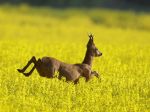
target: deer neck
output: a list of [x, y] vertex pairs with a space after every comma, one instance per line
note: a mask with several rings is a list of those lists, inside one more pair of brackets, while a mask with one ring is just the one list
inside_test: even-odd
[[85, 57], [82, 63], [83, 64], [89, 64], [87, 65], [92, 66], [93, 56], [91, 56], [91, 54], [89, 50], [87, 49]]

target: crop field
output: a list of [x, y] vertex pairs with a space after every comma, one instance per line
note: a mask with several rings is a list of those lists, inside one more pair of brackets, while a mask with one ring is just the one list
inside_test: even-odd
[[[0, 8], [0, 112], [150, 112], [150, 13], [143, 12], [125, 11], [102, 9], [77, 9], [73, 8], [67, 9], [55, 9], [43, 7], [30, 7], [26, 5], [15, 6], [1, 5]], [[88, 38], [88, 33], [94, 33], [94, 42], [97, 47], [103, 54], [103, 56], [94, 58], [92, 69], [97, 71], [101, 74], [101, 78], [93, 77], [89, 82], [85, 82], [85, 78], [80, 78], [79, 83], [76, 85], [70, 82], [70, 83], [65, 82], [65, 78], [58, 80], [57, 78], [49, 79], [39, 76], [36, 69], [30, 77], [26, 77], [17, 72], [17, 68], [22, 68], [32, 56], [36, 56], [38, 58], [45, 56], [49, 56], [54, 57], [64, 62], [73, 64], [82, 62], [85, 55]], [[32, 64], [27, 71], [28, 72], [33, 66]]]

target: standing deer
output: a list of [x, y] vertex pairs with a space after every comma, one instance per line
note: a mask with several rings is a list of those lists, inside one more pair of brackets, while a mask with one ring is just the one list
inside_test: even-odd
[[[93, 41], [93, 34], [89, 35], [89, 40], [87, 44], [87, 49], [85, 57], [82, 63], [80, 64], [68, 64], [60, 61], [54, 58], [50, 57], [44, 57], [41, 59], [36, 60], [35, 56], [32, 57], [28, 62], [26, 66], [22, 69], [18, 69], [17, 68], [18, 72], [22, 73], [26, 76], [30, 76], [34, 70], [35, 69], [37, 70], [40, 76], [49, 78], [53, 78], [56, 70], [57, 71], [59, 72], [58, 80], [59, 79], [61, 80], [62, 77], [65, 77], [66, 79], [66, 81], [73, 81], [75, 85], [76, 84], [78, 83], [80, 76], [85, 77], [86, 81], [87, 81], [93, 76], [99, 77], [99, 74], [95, 71], [93, 71], [91, 70], [93, 58], [101, 56], [102, 54], [96, 47]], [[24, 73], [27, 68], [28, 68], [31, 63], [34, 63], [34, 65], [30, 72], [26, 73]]]

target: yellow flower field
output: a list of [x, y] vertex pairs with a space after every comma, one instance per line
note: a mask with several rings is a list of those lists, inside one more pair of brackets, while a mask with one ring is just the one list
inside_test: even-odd
[[[0, 78], [0, 111], [3, 112], [112, 112], [150, 112], [150, 13], [146, 12], [123, 11], [100, 9], [56, 9], [40, 7], [30, 7], [26, 5], [16, 6], [18, 7], [5, 5], [6, 6], [0, 6]], [[86, 83], [84, 78], [80, 78], [79, 84], [75, 85], [72, 83], [66, 83], [64, 79], [60, 81], [57, 78], [51, 79], [40, 77], [36, 71], [28, 78], [17, 72], [17, 68], [22, 68], [32, 56], [36, 56], [38, 58], [45, 56], [51, 56], [68, 63], [81, 63], [85, 55], [87, 40], [88, 42], [88, 33], [93, 33], [95, 37], [94, 38], [95, 43], [99, 50], [103, 53], [103, 57], [95, 58], [94, 60], [92, 68], [101, 74], [101, 80], [94, 77], [88, 82]], [[27, 72], [32, 68], [33, 64], [27, 71]]]

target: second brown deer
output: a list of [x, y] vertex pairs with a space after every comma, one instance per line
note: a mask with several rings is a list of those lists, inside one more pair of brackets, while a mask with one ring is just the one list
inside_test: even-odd
[[[49, 78], [53, 78], [56, 71], [60, 72], [59, 73], [58, 79], [62, 80], [60, 79], [63, 77], [67, 78], [66, 79], [66, 81], [73, 81], [75, 85], [76, 84], [78, 83], [80, 76], [85, 77], [86, 81], [90, 81], [88, 80], [93, 76], [99, 77], [99, 74], [95, 71], [93, 71], [91, 70], [92, 66], [92, 62], [94, 57], [98, 57], [102, 55], [102, 54], [96, 47], [94, 43], [93, 37], [92, 33], [90, 36], [89, 34], [89, 40], [87, 44], [87, 50], [85, 56], [85, 57], [82, 63], [78, 64], [68, 64], [60, 61], [54, 58], [50, 57], [44, 57], [41, 59], [36, 60], [35, 56], [32, 57], [28, 62], [26, 66], [22, 69], [16, 69], [21, 73], [22, 73], [26, 76], [30, 76], [34, 70], [35, 69], [37, 70], [40, 76]], [[29, 66], [32, 63], [34, 63], [34, 65], [30, 72], [26, 73], [25, 72], [25, 71]]]

